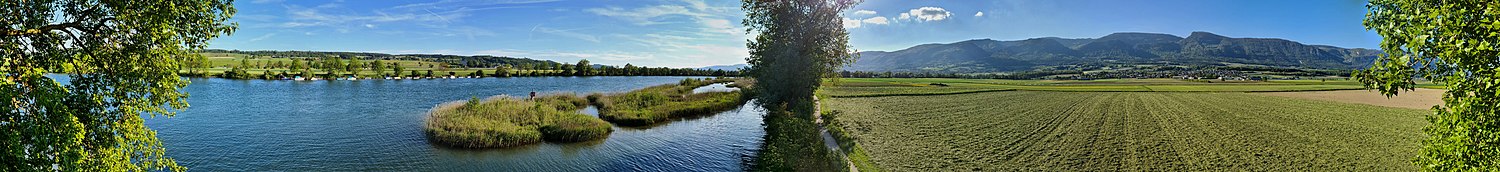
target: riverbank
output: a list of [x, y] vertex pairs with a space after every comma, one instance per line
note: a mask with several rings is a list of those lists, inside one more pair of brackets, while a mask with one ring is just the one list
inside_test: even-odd
[[458, 101], [441, 104], [434, 108], [426, 120], [424, 130], [433, 142], [452, 147], [471, 148], [509, 147], [535, 143], [543, 141], [570, 142], [593, 140], [605, 138], [612, 130], [607, 122], [576, 112], [589, 104], [584, 98], [571, 94], [553, 94], [535, 98], [523, 99], [501, 96], [494, 97], [483, 100], [476, 98], [466, 101]]

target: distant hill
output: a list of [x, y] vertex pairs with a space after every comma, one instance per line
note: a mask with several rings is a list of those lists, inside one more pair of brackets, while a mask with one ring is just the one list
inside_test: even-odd
[[1232, 38], [1205, 32], [1194, 32], [1185, 38], [1169, 34], [1151, 33], [1116, 33], [1097, 38], [1080, 38], [1076, 39], [1049, 37], [1007, 41], [980, 39], [943, 44], [924, 44], [893, 52], [877, 51], [859, 52], [860, 58], [845, 70], [850, 71], [941, 72], [998, 72], [1027, 70], [1052, 66], [1091, 64], [1148, 64], [1203, 65], [1244, 64], [1284, 67], [1330, 69], [1357, 69], [1369, 66], [1381, 51], [1358, 48], [1351, 49], [1324, 45], [1308, 45], [1289, 40], [1270, 38]]
[[733, 71], [737, 71], [741, 69], [742, 68], [746, 68], [750, 66], [747, 64], [735, 64], [733, 65], [717, 65], [698, 68], [698, 69], [705, 70], [716, 70]]

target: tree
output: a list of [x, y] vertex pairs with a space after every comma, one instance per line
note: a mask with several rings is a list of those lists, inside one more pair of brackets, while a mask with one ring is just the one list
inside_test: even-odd
[[[839, 14], [857, 4], [857, 0], [743, 0], [742, 7], [747, 16], [742, 22], [749, 32], [757, 32], [758, 36], [746, 43], [751, 55], [745, 59], [755, 68], [750, 69], [750, 75], [756, 82], [751, 90], [757, 101], [767, 112], [764, 119], [767, 133], [764, 145], [753, 171], [846, 171], [847, 166], [835, 153], [815, 142], [821, 138], [813, 121], [814, 107], [813, 92], [819, 87], [823, 77], [832, 75], [839, 67], [852, 63], [854, 50], [849, 46], [847, 33], [842, 24], [844, 18]], [[646, 73], [657, 74], [663, 73], [676, 74], [696, 72], [690, 69], [675, 70], [664, 68], [648, 68]]]
[[780, 109], [792, 111], [796, 114], [811, 114], [813, 91], [818, 88], [822, 77], [832, 75], [840, 67], [852, 63], [855, 58], [852, 47], [848, 45], [848, 33], [843, 27], [841, 13], [859, 2], [852, 0], [745, 0], [742, 7], [747, 15], [743, 22], [748, 31], [760, 34], [747, 44], [751, 55], [746, 59], [754, 68], [750, 69], [750, 76], [757, 80], [756, 88], [767, 90], [757, 92], [759, 104], [770, 106], [768, 110]]
[[300, 70], [306, 68], [305, 64], [304, 66], [300, 59], [292, 59], [292, 61], [288, 68], [291, 70]]
[[[402, 72], [404, 69], [404, 67], [403, 67], [397, 63], [393, 62], [391, 66], [393, 67], [393, 72], [396, 76], [400, 76]], [[415, 75], [414, 73], [413, 75]]]
[[586, 76], [591, 74], [591, 70], [592, 68], [589, 63], [589, 61], [585, 59], [581, 59], [575, 66], [576, 70], [575, 76]]
[[350, 59], [346, 64], [345, 68], [346, 70], [344, 71], [348, 71], [352, 73], [350, 74], [358, 77], [359, 73], [363, 70], [363, 63], [356, 59]]
[[376, 76], [384, 76], [385, 67], [385, 63], [381, 60], [375, 60], [371, 62], [370, 62], [369, 66], [374, 73], [376, 73]]
[[201, 76], [199, 68], [208, 68], [209, 64], [207, 58], [200, 55], [201, 56], [192, 56], [186, 57], [185, 62], [186, 65], [190, 74], [196, 76]]
[[507, 64], [505, 64], [497, 67], [495, 72], [494, 72], [497, 77], [510, 77], [511, 73], [511, 65]]
[[[178, 90], [189, 83], [177, 75], [189, 59], [196, 58], [209, 40], [234, 31], [236, 25], [227, 21], [235, 10], [228, 0], [135, 1], [129, 0], [33, 0], [29, 1], [7, 1], [0, 4], [0, 71], [0, 96], [8, 105], [0, 108], [0, 147], [0, 171], [123, 171], [186, 170], [165, 154], [155, 132], [144, 125], [141, 116], [174, 116], [178, 110], [187, 108], [186, 95]], [[67, 73], [68, 84], [60, 83], [46, 73]]]
[[1373, 0], [1367, 5], [1368, 13], [1363, 25], [1383, 36], [1381, 47], [1385, 54], [1380, 57], [1372, 67], [1356, 72], [1352, 75], [1367, 87], [1376, 89], [1388, 96], [1393, 96], [1404, 90], [1413, 90], [1415, 85], [1414, 78], [1422, 78], [1445, 85], [1444, 106], [1433, 106], [1434, 113], [1425, 117], [1431, 124], [1423, 129], [1428, 136], [1424, 141], [1419, 156], [1412, 162], [1427, 171], [1480, 171], [1500, 169], [1500, 114], [1500, 67], [1500, 61], [1495, 60], [1500, 57], [1500, 1], [1486, 0]]
[[623, 75], [632, 76], [633, 76], [637, 75], [635, 71], [636, 67], [631, 64], [628, 63], [624, 66], [623, 71]]

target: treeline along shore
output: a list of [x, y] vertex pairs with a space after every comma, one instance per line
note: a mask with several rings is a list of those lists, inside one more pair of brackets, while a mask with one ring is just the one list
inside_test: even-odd
[[275, 51], [204, 50], [197, 56], [188, 58], [179, 75], [193, 77], [215, 77], [231, 79], [302, 80], [420, 79], [553, 76], [741, 76], [738, 70], [718, 70], [687, 68], [646, 67], [627, 64], [620, 66], [592, 64], [586, 59], [573, 63], [563, 63], [546, 60], [482, 55], [474, 56], [419, 54], [396, 55], [377, 53], [352, 52]]

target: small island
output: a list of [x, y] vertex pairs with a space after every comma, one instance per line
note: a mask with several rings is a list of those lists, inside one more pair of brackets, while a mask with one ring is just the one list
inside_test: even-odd
[[[711, 79], [685, 79], [675, 84], [660, 85], [618, 94], [593, 93], [584, 98], [572, 93], [557, 93], [530, 98], [520, 98], [505, 96], [497, 96], [485, 99], [473, 98], [469, 100], [444, 103], [433, 108], [426, 118], [424, 130], [432, 142], [452, 147], [465, 148], [498, 148], [518, 146], [542, 142], [578, 142], [607, 138], [612, 131], [611, 122], [623, 126], [646, 126], [666, 121], [671, 118], [704, 115], [725, 111], [737, 107], [747, 100], [740, 95], [754, 81], [747, 79], [715, 78]], [[720, 83], [729, 83], [729, 87], [740, 88], [735, 90], [694, 93], [695, 88]], [[600, 117], [596, 118], [578, 111], [591, 105], [600, 109]]]
[[601, 139], [607, 137], [613, 130], [608, 122], [577, 112], [588, 105], [587, 100], [574, 94], [552, 94], [528, 99], [523, 99], [504, 96], [497, 96], [482, 100], [476, 98], [466, 101], [456, 101], [439, 105], [432, 110], [426, 118], [425, 131], [432, 142], [453, 147], [468, 148], [482, 148], [509, 147], [537, 143], [542, 141], [565, 142], [575, 142]]
[[[600, 118], [622, 126], [647, 126], [666, 121], [673, 118], [695, 116], [715, 113], [733, 109], [746, 102], [749, 98], [741, 95], [753, 81], [748, 79], [717, 78], [715, 79], [685, 79], [676, 84], [659, 85], [629, 92], [611, 95], [593, 94], [588, 97], [591, 101], [600, 111]], [[730, 83], [729, 86], [741, 88], [734, 91], [694, 93], [693, 89], [717, 83]]]

